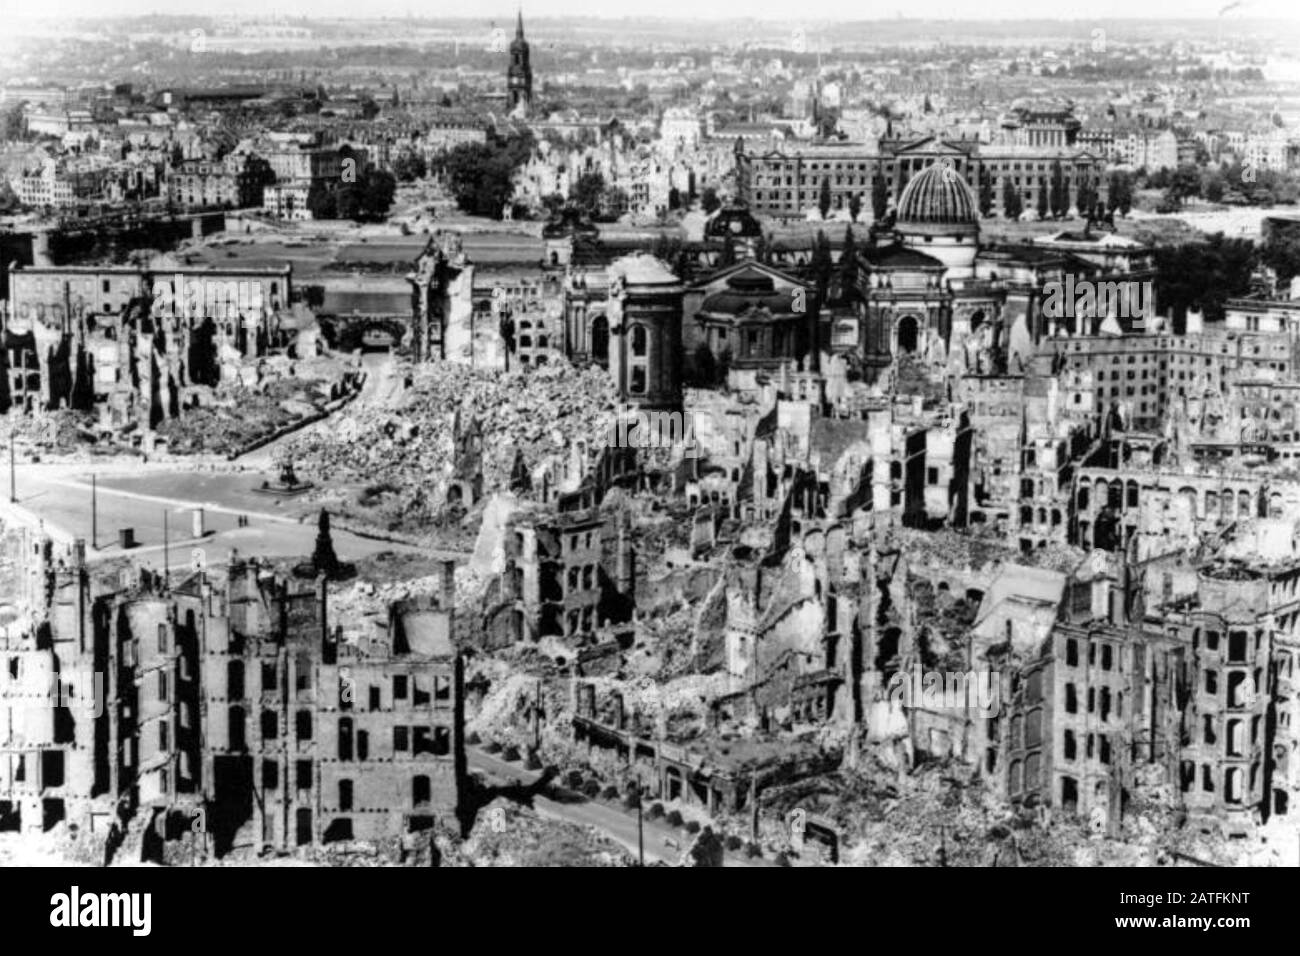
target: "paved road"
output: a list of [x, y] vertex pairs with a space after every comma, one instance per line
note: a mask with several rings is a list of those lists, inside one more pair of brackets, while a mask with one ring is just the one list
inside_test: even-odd
[[[533, 800], [533, 806], [541, 816], [592, 827], [619, 843], [635, 857], [638, 851], [637, 821], [635, 816], [599, 802], [561, 803], [537, 794]], [[675, 864], [680, 861], [681, 851], [692, 838], [684, 831], [656, 821], [644, 820], [645, 859], [647, 863], [660, 862]], [[485, 753], [475, 747], [466, 747], [469, 766], [501, 782], [520, 782], [527, 784], [535, 782], [540, 774]], [[724, 866], [771, 866], [770, 861], [750, 859], [734, 853], [726, 853]], [[669, 839], [678, 846], [674, 847], [668, 844]]]
[[[98, 539], [92, 543], [92, 489], [84, 466], [20, 465], [17, 469], [18, 507], [43, 521], [47, 530], [61, 541], [83, 536], [91, 546], [88, 556], [91, 561], [130, 555], [150, 566], [161, 568], [165, 514], [170, 550], [168, 565], [174, 569], [192, 565], [194, 548], [202, 548], [206, 563], [224, 562], [233, 548], [245, 554], [272, 556], [311, 555], [317, 531], [313, 509], [251, 491], [262, 482], [260, 472], [195, 472], [140, 468], [135, 475], [116, 469], [101, 477], [97, 487]], [[418, 551], [406, 545], [361, 537], [336, 527], [332, 532], [339, 558], [352, 561], [382, 551]], [[118, 531], [123, 528], [133, 529], [137, 547], [125, 551], [118, 545]], [[192, 533], [195, 508], [203, 508], [205, 536], [196, 539]], [[240, 514], [249, 518], [246, 528], [238, 525]]]
[[[274, 455], [279, 446], [301, 433], [286, 436], [243, 457], [235, 466], [221, 461], [214, 471], [204, 459], [193, 462], [120, 460], [97, 462], [92, 467], [98, 479], [97, 534], [92, 535], [91, 466], [48, 463], [18, 465], [16, 486], [20, 515], [35, 515], [59, 541], [83, 536], [91, 546], [88, 556], [92, 561], [130, 554], [157, 568], [163, 564], [164, 524], [171, 549], [167, 562], [173, 569], [192, 565], [195, 549], [203, 549], [206, 562], [225, 561], [231, 549], [268, 556], [310, 555], [316, 536], [316, 508], [298, 500], [254, 493], [264, 480], [279, 477]], [[382, 406], [401, 393], [403, 386], [391, 354], [374, 352], [361, 358], [368, 375], [354, 406]], [[336, 549], [342, 560], [352, 560], [383, 551], [414, 551], [419, 549], [387, 541], [365, 538], [335, 527], [333, 533]], [[137, 547], [125, 551], [118, 544], [119, 529], [132, 528]], [[203, 537], [193, 535], [194, 511], [203, 508]], [[336, 428], [339, 412], [307, 428]], [[247, 527], [238, 525], [240, 515], [248, 519]]]

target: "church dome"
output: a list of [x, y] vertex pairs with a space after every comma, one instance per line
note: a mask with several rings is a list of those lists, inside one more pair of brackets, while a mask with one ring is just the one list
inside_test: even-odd
[[897, 222], [899, 227], [918, 226], [978, 226], [977, 205], [970, 188], [954, 167], [946, 163], [935, 163], [927, 167], [911, 179], [903, 190], [897, 206]]
[[737, 316], [764, 311], [772, 316], [785, 317], [800, 314], [804, 311], [802, 300], [806, 295], [806, 290], [793, 288], [778, 290], [772, 277], [766, 273], [751, 266], [745, 266], [728, 278], [725, 289], [715, 292], [705, 298], [700, 307], [700, 313], [718, 316]]

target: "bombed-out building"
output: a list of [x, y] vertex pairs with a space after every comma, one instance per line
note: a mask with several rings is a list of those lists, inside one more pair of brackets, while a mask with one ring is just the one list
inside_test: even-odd
[[283, 850], [344, 840], [380, 841], [438, 826], [459, 831], [465, 782], [461, 663], [452, 635], [453, 615], [443, 595], [394, 607], [384, 625], [359, 634], [327, 621], [324, 582], [285, 581], [255, 560], [234, 559], [219, 580], [201, 570], [174, 584], [150, 572], [123, 571], [119, 589], [92, 596], [81, 550], [58, 563], [47, 542], [39, 553], [46, 585], [21, 637], [7, 637], [0, 695], [6, 702], [0, 804], [2, 826], [42, 831], [63, 820], [101, 832], [136, 819], [169, 835], [177, 827], [202, 835], [218, 856], [238, 847]]

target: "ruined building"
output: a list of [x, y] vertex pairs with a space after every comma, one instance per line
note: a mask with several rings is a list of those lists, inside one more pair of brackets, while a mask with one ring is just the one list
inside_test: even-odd
[[[459, 830], [465, 786], [462, 673], [445, 597], [393, 607], [384, 624], [344, 637], [343, 625], [329, 625], [323, 580], [302, 590], [251, 561], [232, 560], [224, 585], [200, 571], [171, 587], [156, 575], [126, 571], [117, 590], [92, 597], [81, 551], [62, 563], [52, 562], [51, 547], [43, 543], [36, 552], [45, 586], [30, 613], [31, 626], [6, 642], [0, 690], [6, 722], [0, 735], [0, 825], [40, 831], [64, 819], [100, 832], [137, 814], [145, 823], [199, 820], [217, 855], [239, 845], [285, 849], [351, 839], [378, 841], [438, 825]], [[87, 704], [93, 686], [100, 707]]]

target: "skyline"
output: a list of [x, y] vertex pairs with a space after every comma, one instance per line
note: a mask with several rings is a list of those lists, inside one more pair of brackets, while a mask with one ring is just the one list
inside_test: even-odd
[[[840, 22], [894, 20], [995, 22], [999, 20], [1025, 22], [1022, 5], [1012, 0], [997, 0], [960, 6], [957, 16], [948, 0], [921, 0], [869, 10], [843, 0], [809, 0], [799, 6], [808, 15], [791, 18], [789, 5], [771, 0], [754, 0], [740, 17], [734, 9], [703, 8], [690, 0], [662, 0], [653, 4], [615, 6], [599, 0], [532, 0], [522, 5], [525, 17], [537, 19], [588, 17], [606, 22], [627, 19], [799, 22]], [[197, 0], [179, 0], [164, 7], [156, 0], [57, 0], [35, 9], [15, 0], [0, 0], [0, 14], [10, 19], [26, 20], [124, 18], [155, 15], [264, 18], [278, 16], [324, 19], [450, 19], [491, 20], [514, 17], [520, 5], [495, 4], [489, 9], [466, 0], [421, 5], [399, 0], [379, 0], [361, 5], [345, 0], [290, 0], [268, 4], [254, 0], [230, 0], [217, 12]], [[1296, 8], [1283, 0], [1196, 0], [1167, 14], [1173, 5], [1159, 0], [1104, 0], [1094, 4], [1069, 3], [1052, 16], [1035, 16], [1027, 19], [1046, 22], [1117, 20], [1263, 20], [1300, 18]]]

